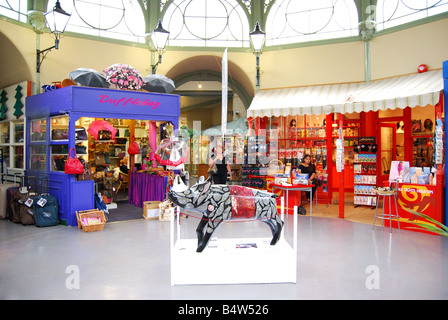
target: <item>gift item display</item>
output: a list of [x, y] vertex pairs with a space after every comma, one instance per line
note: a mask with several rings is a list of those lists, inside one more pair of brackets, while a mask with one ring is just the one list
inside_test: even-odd
[[377, 182], [376, 170], [377, 148], [375, 137], [359, 137], [355, 147], [354, 164], [354, 202], [355, 206], [365, 205], [366, 206], [376, 206], [376, 193], [373, 187], [376, 186]]
[[247, 139], [245, 167], [244, 165], [242, 172], [243, 179], [242, 184], [268, 190], [270, 190], [270, 183], [287, 183], [291, 184], [296, 182], [295, 174], [305, 155], [310, 155], [312, 164], [316, 171], [318, 202], [330, 203], [331, 197], [328, 189], [329, 169], [329, 164], [327, 160], [330, 141], [327, 138], [328, 124], [326, 115], [305, 115], [303, 116], [293, 116], [249, 119], [250, 126], [254, 125], [255, 129]]
[[443, 164], [444, 144], [444, 133], [443, 124], [441, 120], [437, 119], [435, 132], [434, 133], [434, 161], [436, 165], [438, 165]]

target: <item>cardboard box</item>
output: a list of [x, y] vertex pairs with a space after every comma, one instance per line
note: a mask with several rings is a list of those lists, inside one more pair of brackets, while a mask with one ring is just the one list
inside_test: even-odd
[[143, 215], [144, 219], [151, 220], [159, 219], [159, 204], [162, 202], [158, 201], [146, 201], [144, 202], [143, 203]]

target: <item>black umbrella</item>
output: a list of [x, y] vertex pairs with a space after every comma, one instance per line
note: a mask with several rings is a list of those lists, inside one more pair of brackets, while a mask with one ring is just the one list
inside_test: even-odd
[[81, 84], [82, 85], [91, 87], [108, 88], [110, 84], [106, 81], [106, 77], [101, 73], [93, 69], [92, 69], [82, 67], [70, 72], [69, 76], [72, 80]]
[[142, 87], [143, 89], [151, 92], [168, 93], [174, 90], [175, 86], [174, 81], [170, 79], [165, 76], [158, 74], [152, 74], [143, 78], [144, 84]]

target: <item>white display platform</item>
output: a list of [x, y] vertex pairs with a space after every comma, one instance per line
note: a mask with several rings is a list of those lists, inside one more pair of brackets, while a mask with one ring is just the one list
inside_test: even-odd
[[[293, 241], [292, 245], [285, 240], [284, 233], [287, 228], [283, 228], [281, 238], [274, 247], [270, 245], [271, 238], [212, 238], [205, 249], [201, 253], [196, 252], [198, 243], [197, 239], [180, 239], [179, 209], [177, 210], [176, 219], [171, 220], [171, 285], [214, 284], [239, 284], [262, 283], [296, 283], [297, 273], [297, 214], [294, 215]], [[282, 200], [282, 213], [284, 211]], [[177, 231], [174, 229], [177, 224]]]

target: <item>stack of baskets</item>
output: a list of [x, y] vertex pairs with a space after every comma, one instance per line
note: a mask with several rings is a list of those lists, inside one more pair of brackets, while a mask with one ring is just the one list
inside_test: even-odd
[[82, 229], [84, 233], [85, 232], [102, 231], [106, 222], [106, 218], [103, 211], [96, 209], [91, 209], [93, 210], [76, 211], [76, 215], [78, 224], [78, 228]]

